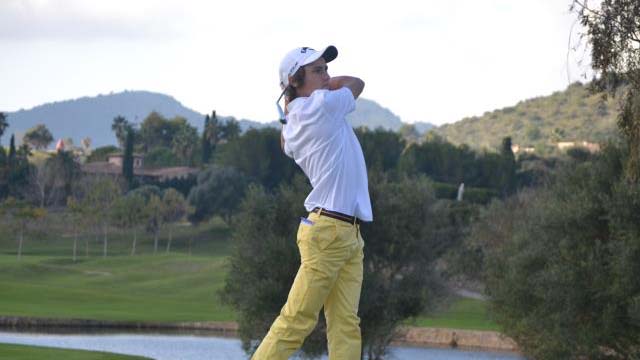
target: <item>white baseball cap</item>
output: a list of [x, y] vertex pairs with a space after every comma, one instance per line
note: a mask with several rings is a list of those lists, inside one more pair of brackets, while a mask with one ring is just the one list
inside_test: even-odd
[[280, 84], [281, 89], [284, 90], [289, 84], [289, 77], [294, 75], [298, 69], [315, 61], [321, 57], [328, 63], [336, 58], [338, 54], [337, 47], [330, 45], [320, 51], [317, 51], [308, 47], [302, 47], [291, 50], [283, 59], [280, 64], [279, 70]]

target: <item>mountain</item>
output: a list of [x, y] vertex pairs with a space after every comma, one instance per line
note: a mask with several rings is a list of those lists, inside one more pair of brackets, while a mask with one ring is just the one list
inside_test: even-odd
[[203, 124], [203, 115], [185, 107], [173, 97], [162, 94], [144, 91], [125, 91], [118, 93], [114, 93], [92, 97], [84, 97], [72, 100], [60, 101], [37, 106], [31, 109], [8, 113], [9, 126], [7, 133], [23, 134], [27, 130], [39, 123], [45, 124], [53, 134], [54, 138], [72, 138], [77, 145], [82, 138], [88, 137], [92, 138], [92, 146], [95, 147], [118, 143], [111, 128], [111, 124], [114, 117], [121, 115], [133, 123], [140, 123], [152, 111], [156, 111], [169, 118], [180, 116], [185, 118], [193, 125], [201, 128]]
[[548, 96], [542, 96], [519, 102], [514, 106], [504, 108], [485, 113], [481, 116], [468, 117], [454, 123], [438, 127], [433, 131], [455, 144], [465, 144], [477, 149], [497, 149], [503, 137], [510, 136], [513, 144], [542, 148], [548, 148], [559, 141], [578, 141], [599, 142], [604, 141], [613, 136], [616, 130], [616, 118], [618, 111], [618, 100], [621, 96], [623, 89], [618, 89], [619, 94], [614, 97], [590, 91], [589, 87], [580, 83], [575, 83], [568, 86], [566, 90], [555, 92]]
[[[155, 111], [168, 118], [179, 116], [186, 118], [190, 124], [201, 130], [203, 125], [205, 115], [188, 108], [172, 97], [164, 94], [142, 91], [125, 91], [118, 93], [113, 93], [91, 97], [85, 97], [40, 105], [28, 110], [7, 113], [10, 126], [7, 130], [7, 134], [16, 133], [18, 140], [25, 131], [40, 123], [45, 124], [52, 133], [55, 139], [62, 138], [72, 138], [77, 145], [85, 136], [91, 138], [93, 147], [116, 144], [116, 139], [111, 127], [112, 119], [120, 114], [133, 123], [141, 123], [150, 112]], [[400, 118], [387, 109], [370, 100], [358, 99], [355, 112], [348, 117], [354, 127], [361, 126], [367, 126], [373, 128], [380, 126], [386, 129], [398, 130], [402, 125]], [[263, 123], [242, 118], [239, 122], [243, 131], [251, 127], [257, 128], [268, 127], [280, 128], [278, 121]], [[222, 121], [229, 120], [231, 116], [218, 116]]]

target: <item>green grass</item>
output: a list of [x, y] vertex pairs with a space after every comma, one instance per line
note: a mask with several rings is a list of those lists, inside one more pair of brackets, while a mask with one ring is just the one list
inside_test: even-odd
[[[177, 322], [184, 321], [230, 321], [236, 318], [231, 308], [221, 304], [217, 291], [223, 287], [227, 269], [226, 260], [230, 251], [229, 234], [215, 227], [205, 226], [184, 229], [174, 234], [174, 246], [171, 254], [165, 254], [164, 250], [153, 256], [149, 242], [141, 244], [140, 249], [144, 255], [129, 256], [127, 246], [116, 238], [112, 242], [113, 248], [122, 248], [121, 253], [115, 250], [106, 258], [93, 253], [88, 257], [81, 256], [74, 264], [68, 251], [60, 253], [61, 243], [68, 242], [63, 238], [50, 238], [48, 243], [43, 239], [31, 241], [30, 248], [20, 260], [11, 251], [0, 255], [0, 307], [2, 315], [109, 320]], [[194, 239], [193, 255], [187, 255], [186, 238]], [[164, 246], [166, 235], [160, 240]]]
[[[91, 238], [89, 257], [82, 250], [76, 263], [71, 260], [71, 241], [64, 231], [48, 231], [39, 237], [32, 236], [25, 239], [24, 254], [19, 262], [16, 257], [13, 237], [6, 232], [0, 232], [0, 315], [58, 318], [73, 318], [107, 320], [172, 322], [195, 321], [234, 321], [236, 316], [231, 308], [221, 303], [218, 293], [223, 286], [227, 270], [227, 260], [231, 250], [231, 241], [228, 229], [218, 221], [196, 227], [186, 226], [175, 227], [171, 254], [165, 254], [166, 231], [160, 236], [160, 253], [153, 255], [153, 239], [147, 234], [141, 237], [137, 256], [129, 256], [131, 234], [114, 230], [109, 239], [109, 255], [103, 259], [101, 242]], [[420, 326], [483, 330], [500, 330], [488, 317], [485, 301], [458, 298], [449, 302], [449, 306], [433, 315], [410, 320], [407, 324]], [[190, 241], [193, 255], [188, 255]]]
[[408, 324], [416, 326], [426, 327], [449, 328], [473, 330], [483, 330], [500, 331], [499, 326], [488, 317], [488, 305], [486, 301], [467, 298], [456, 298], [451, 300], [445, 308], [433, 315], [421, 317], [411, 320]]
[[21, 345], [3, 344], [0, 343], [0, 360], [31, 360], [36, 359], [59, 360], [136, 360], [149, 359], [144, 357], [130, 356], [101, 352], [97, 352], [77, 350], [66, 350], [44, 347], [38, 347]]

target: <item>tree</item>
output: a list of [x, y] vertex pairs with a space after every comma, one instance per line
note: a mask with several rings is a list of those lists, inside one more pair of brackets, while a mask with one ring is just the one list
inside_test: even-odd
[[618, 118], [618, 127], [628, 143], [629, 147], [629, 155], [627, 160], [625, 173], [628, 180], [635, 182], [640, 181], [640, 53], [638, 49], [640, 42], [640, 8], [635, 0], [606, 0], [601, 2], [597, 8], [591, 8], [587, 6], [587, 2], [582, 0], [573, 0], [571, 7], [586, 30], [586, 38], [591, 47], [592, 67], [599, 77], [595, 84], [600, 88], [607, 88], [613, 91], [622, 82], [626, 82], [630, 85], [622, 104], [622, 110]]
[[214, 215], [219, 215], [226, 219], [228, 222], [244, 195], [247, 184], [246, 177], [232, 168], [211, 166], [198, 174], [197, 185], [190, 192], [188, 197], [189, 203], [193, 206], [194, 210], [190, 217], [190, 221], [195, 222], [200, 222], [209, 218]]
[[640, 297], [640, 193], [638, 186], [630, 186], [624, 173], [626, 150], [613, 147], [607, 147], [590, 161], [568, 164], [560, 171], [551, 185], [536, 191], [523, 206], [510, 207], [495, 214], [483, 228], [492, 230], [493, 243], [485, 253], [487, 291], [491, 298], [494, 317], [508, 335], [513, 337], [526, 355], [538, 359], [634, 359], [640, 357], [640, 351], [637, 346], [640, 335], [640, 309], [637, 304]]
[[111, 145], [106, 145], [108, 146], [99, 147], [95, 149], [91, 152], [87, 158], [86, 162], [90, 163], [91, 162], [105, 162], [108, 160], [108, 156], [115, 153], [119, 153], [119, 148], [115, 146]]
[[111, 217], [115, 225], [119, 226], [120, 228], [133, 230], [133, 238], [130, 256], [135, 256], [137, 244], [137, 230], [140, 225], [146, 218], [145, 199], [141, 194], [132, 192], [123, 197], [118, 198], [114, 205], [111, 213]]
[[[436, 200], [430, 182], [424, 178], [405, 179], [393, 183], [383, 176], [373, 176], [370, 183], [376, 221], [362, 226], [362, 232], [365, 242], [364, 277], [359, 314], [361, 321], [363, 345], [369, 359], [378, 359], [383, 355], [399, 324], [430, 309], [442, 292], [435, 261], [451, 248], [459, 245], [470, 217], [470, 211], [461, 203]], [[238, 314], [239, 332], [244, 347], [249, 353], [256, 344], [254, 340], [264, 335], [285, 302], [300, 261], [295, 242], [299, 216], [306, 214], [302, 204], [310, 188], [300, 176], [289, 186], [282, 185], [273, 194], [258, 186], [250, 186], [234, 223], [232, 236], [235, 245], [230, 260], [230, 271], [222, 293], [223, 299], [234, 307]], [[323, 320], [305, 342], [302, 349], [309, 355], [316, 355], [324, 351], [325, 337]]]
[[15, 162], [16, 154], [15, 140], [15, 136], [13, 133], [10, 139], [10, 143], [8, 157], [8, 164], [9, 168], [11, 168]]
[[143, 121], [140, 128], [140, 132], [141, 142], [146, 152], [156, 147], [165, 147], [170, 148], [173, 135], [173, 129], [171, 123], [164, 117], [160, 114], [154, 111], [149, 114]]
[[129, 131], [133, 129], [131, 124], [123, 116], [119, 115], [113, 119], [111, 128], [114, 132], [120, 148], [125, 148], [126, 144], [126, 140]]
[[231, 141], [238, 138], [240, 135], [241, 131], [239, 123], [234, 118], [230, 118], [225, 122], [219, 125], [220, 132], [219, 133], [219, 138], [222, 140]]
[[[69, 196], [66, 203], [67, 209], [67, 218], [72, 227], [74, 236], [73, 250], [72, 255], [73, 262], [75, 263], [77, 259], [77, 254], [78, 240], [79, 234], [86, 220], [86, 213], [82, 203], [73, 196]], [[86, 251], [88, 255], [88, 244], [86, 244]]]
[[205, 167], [211, 160], [213, 154], [220, 139], [220, 127], [216, 116], [216, 112], [214, 109], [210, 118], [208, 114], [205, 118], [205, 124], [203, 129], [202, 138], [202, 163]]
[[398, 133], [380, 128], [371, 131], [366, 128], [360, 127], [356, 132], [361, 145], [368, 169], [376, 171], [389, 171], [395, 169], [398, 163], [401, 154], [405, 147], [405, 141]]
[[39, 124], [29, 130], [28, 129], [23, 138], [23, 141], [38, 150], [41, 150], [46, 148], [50, 145], [53, 140], [52, 134], [44, 124]]
[[241, 136], [218, 146], [215, 164], [225, 167], [231, 167], [241, 172], [251, 180], [259, 183], [270, 189], [274, 189], [282, 183], [290, 183], [296, 173], [301, 174], [300, 168], [283, 153], [280, 147], [280, 133], [277, 129], [268, 128], [264, 129], [249, 129]]
[[182, 164], [190, 166], [194, 164], [194, 156], [196, 152], [198, 141], [197, 129], [186, 123], [181, 125], [175, 134], [172, 140], [172, 150]]
[[124, 151], [122, 167], [122, 173], [127, 185], [127, 188], [130, 189], [133, 187], [134, 183], [133, 157], [134, 137], [133, 129], [129, 127], [126, 131], [126, 136], [124, 144]]
[[103, 236], [103, 257], [107, 257], [108, 247], [108, 228], [110, 224], [112, 208], [120, 195], [121, 189], [114, 179], [107, 177], [100, 177], [91, 180], [89, 187], [88, 192], [83, 200], [84, 204], [89, 210], [92, 215], [101, 228]]
[[10, 222], [17, 228], [18, 240], [17, 260], [21, 260], [25, 233], [34, 222], [46, 216], [47, 213], [45, 209], [32, 206], [32, 205], [25, 201], [16, 199], [11, 196], [4, 201], [0, 207], [0, 214], [3, 214], [9, 217]]
[[174, 189], [170, 188], [165, 190], [162, 201], [163, 203], [163, 222], [167, 224], [169, 232], [168, 235], [168, 239], [166, 249], [166, 253], [170, 252], [173, 229], [172, 224], [184, 218], [191, 210], [183, 195]]
[[34, 191], [28, 191], [26, 197], [31, 198], [39, 203], [41, 208], [56, 203], [64, 203], [67, 197], [71, 196], [73, 188], [79, 179], [81, 173], [80, 166], [75, 160], [71, 152], [67, 151], [60, 151], [50, 156], [43, 161], [38, 163], [34, 166], [30, 167], [29, 180], [31, 187]]
[[411, 124], [403, 124], [399, 130], [398, 131], [398, 132], [403, 139], [408, 143], [412, 143], [419, 142], [420, 140], [420, 134], [416, 128], [415, 125]]
[[7, 116], [2, 112], [0, 112], [0, 141], [2, 137], [2, 136], [6, 130], [9, 126], [9, 124], [7, 120]]
[[155, 194], [151, 195], [146, 205], [145, 212], [147, 216], [147, 230], [153, 234], [154, 238], [154, 254], [156, 254], [158, 247], [159, 233], [162, 227], [164, 218], [165, 209], [164, 204], [161, 197]]
[[29, 177], [32, 171], [33, 166], [30, 164], [28, 159], [31, 154], [28, 144], [21, 145], [18, 149], [16, 149], [13, 135], [10, 144], [9, 155], [7, 161], [8, 168], [7, 181], [8, 193], [13, 196], [21, 198], [25, 196], [25, 190], [28, 190], [29, 181]]

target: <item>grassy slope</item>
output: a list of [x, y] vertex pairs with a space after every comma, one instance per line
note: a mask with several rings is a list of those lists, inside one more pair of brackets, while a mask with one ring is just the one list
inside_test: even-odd
[[[37, 237], [31, 236], [25, 240], [24, 256], [19, 262], [15, 255], [15, 241], [5, 233], [0, 235], [0, 315], [113, 320], [175, 322], [188, 321], [231, 321], [236, 319], [232, 309], [221, 304], [217, 291], [223, 287], [227, 269], [226, 262], [231, 246], [228, 230], [216, 222], [198, 227], [180, 227], [174, 231], [173, 250], [170, 254], [164, 254], [166, 231], [162, 234], [159, 254], [153, 255], [152, 237], [141, 234], [137, 251], [143, 255], [127, 256], [130, 249], [130, 235], [115, 232], [109, 236], [109, 257], [101, 258], [101, 239], [90, 238], [90, 257], [84, 257], [84, 238], [81, 242], [82, 255], [75, 264], [70, 260], [72, 240], [64, 232], [50, 231]], [[485, 302], [458, 298], [446, 309], [434, 316], [415, 319], [415, 325], [422, 326], [490, 330], [496, 329], [496, 325], [487, 319]], [[188, 239], [193, 243], [193, 255], [188, 255]]]
[[[603, 95], [590, 93], [586, 86], [572, 84], [564, 91], [559, 91], [547, 96], [539, 97], [520, 102], [514, 106], [487, 112], [482, 115], [466, 118], [454, 123], [441, 126], [435, 130], [454, 144], [467, 144], [474, 148], [495, 149], [499, 147], [502, 137], [511, 136], [513, 143], [528, 146], [544, 146], [551, 142], [584, 140], [594, 142], [602, 141], [611, 136], [615, 131], [615, 122], [618, 111], [617, 101], [621, 97], [603, 99]], [[560, 130], [561, 137], [553, 134], [556, 128]]]
[[102, 352], [96, 352], [76, 350], [65, 350], [43, 347], [38, 347], [19, 345], [0, 344], [0, 360], [31, 360], [36, 359], [59, 360], [140, 360], [149, 358], [121, 355]]

